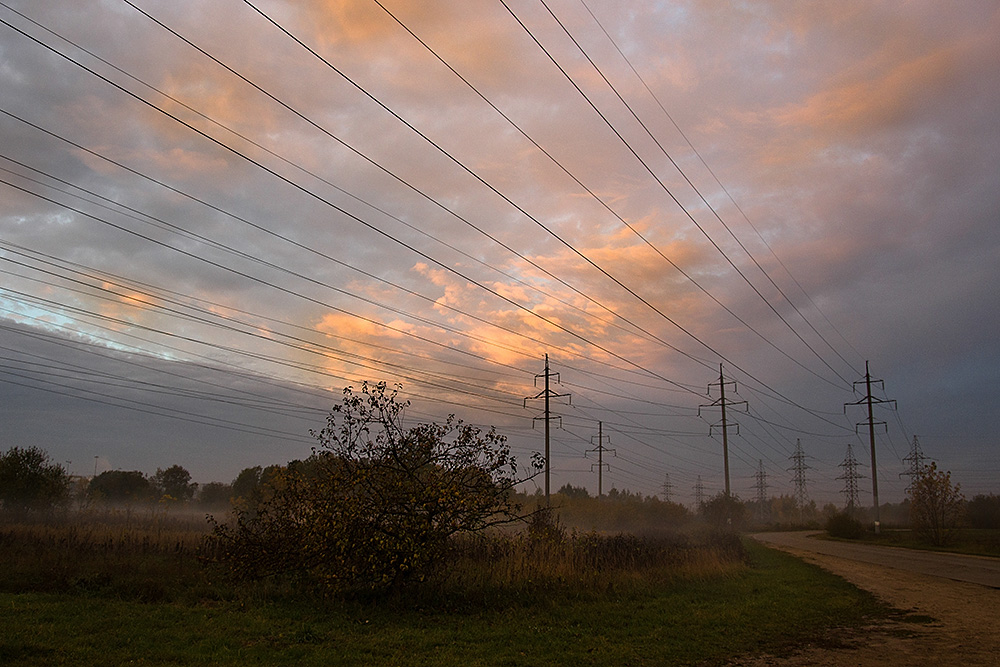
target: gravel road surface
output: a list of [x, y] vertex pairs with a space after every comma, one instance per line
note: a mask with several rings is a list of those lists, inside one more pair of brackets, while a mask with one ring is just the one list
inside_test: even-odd
[[759, 656], [736, 664], [755, 667], [795, 665], [879, 667], [900, 666], [1000, 666], [1000, 560], [830, 541], [809, 537], [810, 533], [766, 533], [752, 536], [763, 543], [790, 553], [827, 570], [874, 594], [893, 606], [908, 613], [900, 621], [872, 628], [865, 632], [846, 632], [835, 640], [842, 648], [804, 646], [792, 657]]

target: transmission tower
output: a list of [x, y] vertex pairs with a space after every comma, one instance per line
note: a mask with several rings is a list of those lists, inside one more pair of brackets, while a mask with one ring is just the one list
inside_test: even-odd
[[[719, 383], [709, 383], [707, 393], [711, 395], [712, 386], [719, 386], [720, 398], [709, 404], [700, 405], [697, 413], [700, 417], [702, 408], [717, 407], [721, 408], [721, 421], [710, 426], [710, 437], [714, 428], [721, 425], [723, 440], [724, 473], [725, 481], [725, 493], [727, 497], [731, 496], [728, 445], [728, 431], [727, 408], [741, 405], [748, 406], [747, 401], [727, 401], [725, 390], [726, 385], [732, 385], [735, 392], [737, 390], [735, 382], [728, 382], [724, 380], [723, 367], [720, 362]], [[739, 424], [734, 424], [738, 435]]]
[[[544, 403], [543, 415], [534, 417], [533, 424], [540, 420], [544, 420], [544, 459], [545, 463], [544, 476], [544, 482], [546, 506], [550, 506], [550, 424], [553, 419], [550, 408], [551, 399], [565, 397], [571, 402], [570, 394], [558, 394], [550, 389], [550, 381], [559, 382], [559, 374], [550, 371], [548, 354], [545, 354], [544, 372], [535, 376], [535, 384], [537, 388], [539, 377], [544, 379], [544, 389], [536, 395], [524, 399], [524, 406], [527, 407], [528, 401], [542, 399]], [[561, 416], [556, 418], [561, 421]]]
[[899, 475], [901, 476], [907, 476], [911, 479], [905, 491], [908, 495], [911, 491], [914, 480], [918, 477], [927, 465], [925, 462], [931, 459], [923, 454], [919, 444], [918, 437], [914, 434], [911, 446], [910, 453], [902, 460], [908, 464], [908, 469]]
[[757, 472], [755, 473], [756, 487], [757, 517], [762, 522], [768, 521], [769, 516], [769, 505], [767, 497], [767, 489], [768, 487], [766, 479], [767, 475], [762, 460], [759, 459], [759, 464]]
[[664, 478], [664, 482], [662, 487], [662, 491], [663, 497], [664, 502], [671, 502], [672, 492], [673, 487], [671, 482], [669, 473], [665, 473]]
[[705, 491], [703, 482], [701, 476], [699, 475], [695, 484], [694, 487], [695, 500], [696, 510], [700, 511], [705, 502]]
[[[600, 420], [598, 423], [599, 429], [596, 446], [594, 449], [585, 451], [585, 456], [592, 451], [598, 453], [598, 463], [591, 465], [592, 473], [596, 464], [597, 468], [599, 484], [599, 498], [603, 496], [603, 468], [610, 465], [603, 462], [603, 456], [604, 452], [610, 452], [616, 455], [616, 450], [605, 448], [604, 443], [606, 438], [603, 434], [603, 424]], [[593, 435], [591, 441], [593, 445], [594, 440]]]
[[795, 497], [801, 520], [804, 508], [808, 502], [806, 470], [812, 469], [805, 462], [806, 457], [801, 446], [801, 440], [797, 438], [795, 451], [790, 458], [793, 462], [793, 466], [787, 470], [794, 472], [793, 480], [795, 487]]
[[845, 497], [845, 510], [852, 515], [859, 504], [859, 493], [858, 480], [863, 477], [857, 470], [860, 465], [854, 456], [851, 444], [848, 444], [846, 459], [838, 466], [844, 468], [844, 473], [835, 479], [846, 481], [842, 492]]
[[[872, 383], [878, 383], [884, 385], [883, 380], [873, 380], [870, 374], [868, 362], [866, 360], [866, 372], [864, 381], [855, 381], [854, 386], [864, 383], [866, 387], [866, 395], [858, 401], [853, 403], [845, 403], [844, 410], [846, 415], [847, 406], [867, 404], [868, 417], [867, 422], [869, 433], [871, 458], [874, 513], [874, 528], [876, 533], [880, 532], [880, 514], [878, 494], [878, 480], [876, 458], [875, 433], [875, 424], [886, 426], [886, 422], [878, 422], [874, 421], [873, 404], [889, 403], [895, 406], [896, 401], [889, 399], [879, 399], [872, 396]], [[863, 425], [860, 423], [855, 427], [859, 426]]]

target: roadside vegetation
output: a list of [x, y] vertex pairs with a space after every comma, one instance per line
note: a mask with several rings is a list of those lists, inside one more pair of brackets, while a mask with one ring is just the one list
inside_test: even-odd
[[[1000, 496], [992, 494], [980, 494], [967, 501], [963, 496], [959, 485], [952, 483], [950, 472], [940, 471], [934, 463], [925, 466], [915, 477], [909, 491], [909, 497], [899, 506], [882, 506], [882, 516], [895, 517], [896, 521], [884, 522], [881, 531], [875, 532], [869, 511], [852, 508], [828, 516], [825, 527], [828, 537], [864, 541], [869, 543], [919, 549], [936, 550], [973, 555], [1000, 557]], [[904, 522], [897, 519], [901, 514], [907, 518]]]

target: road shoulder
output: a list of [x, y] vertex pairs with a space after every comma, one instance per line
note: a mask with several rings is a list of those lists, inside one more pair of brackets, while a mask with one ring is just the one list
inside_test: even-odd
[[903, 612], [896, 622], [873, 628], [860, 636], [845, 635], [840, 642], [845, 648], [805, 647], [793, 657], [778, 659], [764, 656], [738, 664], [745, 665], [856, 665], [860, 667], [895, 665], [996, 665], [1000, 654], [1000, 591], [976, 584], [959, 582], [923, 574], [902, 571], [886, 566], [860, 562], [788, 546], [765, 543], [816, 565], [868, 591]]

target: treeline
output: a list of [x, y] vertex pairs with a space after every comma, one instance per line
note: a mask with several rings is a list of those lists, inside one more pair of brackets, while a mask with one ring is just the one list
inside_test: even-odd
[[[53, 461], [44, 449], [13, 447], [0, 455], [0, 507], [10, 510], [27, 510], [99, 503], [184, 505], [219, 511], [260, 501], [287, 470], [306, 465], [298, 460], [285, 465], [255, 466], [243, 469], [232, 482], [193, 483], [191, 475], [182, 465], [172, 465], [149, 476], [139, 471], [109, 470], [89, 479], [71, 476], [63, 466]], [[739, 529], [758, 529], [824, 526], [843, 510], [831, 503], [819, 507], [813, 500], [801, 506], [792, 495], [771, 496], [764, 504], [716, 495], [695, 509], [651, 495], [613, 488], [599, 499], [584, 487], [567, 484], [551, 495], [551, 504], [560, 523], [567, 528], [608, 532], [654, 533], [699, 521]], [[963, 502], [963, 525], [978, 529], [1000, 529], [1000, 494], [980, 494]], [[879, 509], [884, 527], [909, 527], [911, 523], [910, 499], [897, 503], [884, 503]], [[545, 500], [540, 490], [533, 493], [515, 493], [515, 500], [526, 507], [540, 506]], [[870, 523], [871, 508], [857, 507], [851, 515], [863, 524]]]
[[231, 504], [232, 485], [216, 482], [200, 485], [191, 481], [192, 476], [183, 466], [173, 465], [163, 469], [158, 468], [152, 476], [139, 471], [111, 470], [103, 472], [89, 479], [70, 475], [62, 465], [53, 461], [47, 452], [36, 447], [13, 447], [0, 455], [0, 507], [8, 511], [37, 511], [95, 504], [129, 505], [142, 504], [195, 505], [206, 508], [225, 508]]

